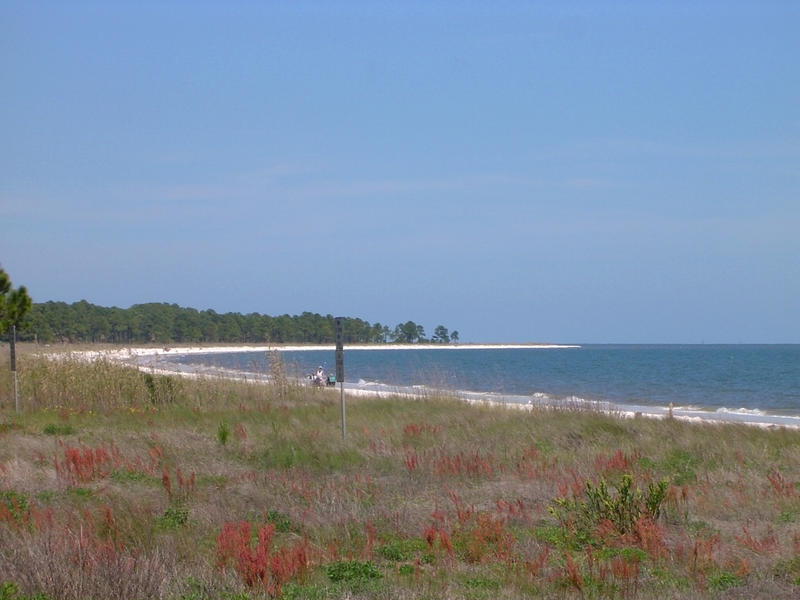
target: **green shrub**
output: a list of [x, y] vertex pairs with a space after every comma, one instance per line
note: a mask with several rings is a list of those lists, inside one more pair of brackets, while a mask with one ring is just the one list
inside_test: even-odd
[[633, 476], [629, 473], [624, 473], [616, 490], [616, 494], [612, 494], [606, 481], [602, 478], [596, 487], [587, 480], [584, 499], [557, 498], [549, 508], [550, 513], [559, 520], [562, 526], [572, 534], [573, 539], [583, 545], [591, 543], [593, 533], [601, 523], [610, 522], [618, 533], [622, 535], [631, 532], [641, 516], [646, 515], [655, 520], [660, 515], [661, 505], [666, 497], [668, 483], [666, 479], [656, 483], [649, 483], [646, 493], [633, 485]]
[[72, 487], [67, 491], [72, 495], [76, 496], [79, 498], [88, 498], [93, 496], [94, 492], [92, 489], [83, 487]]
[[181, 389], [181, 383], [178, 378], [166, 376], [154, 376], [149, 373], [142, 373], [149, 401], [155, 405], [171, 403], [179, 400]]
[[647, 557], [647, 553], [640, 548], [634, 547], [624, 547], [622, 548], [604, 548], [599, 551], [597, 555], [598, 558], [604, 560], [609, 560], [616, 557], [620, 557], [629, 562], [643, 562]]
[[222, 446], [226, 445], [230, 437], [230, 429], [228, 425], [225, 421], [221, 421], [219, 425], [217, 431], [217, 440]]
[[353, 560], [348, 561], [339, 561], [328, 565], [326, 569], [327, 574], [330, 580], [334, 582], [343, 582], [365, 581], [371, 579], [377, 579], [382, 577], [382, 575], [371, 561], [364, 562]]
[[144, 472], [126, 469], [117, 469], [110, 474], [109, 478], [116, 483], [152, 483], [150, 484], [160, 483], [157, 478]]
[[177, 529], [186, 525], [188, 521], [188, 509], [182, 507], [170, 506], [165, 511], [163, 515], [158, 520], [158, 525], [163, 529], [172, 530]]
[[682, 449], [675, 449], [670, 452], [663, 463], [663, 467], [667, 472], [671, 473], [675, 485], [682, 485], [696, 482], [696, 467], [700, 465], [700, 460], [687, 451]]
[[570, 548], [577, 549], [572, 538], [564, 527], [560, 525], [556, 526], [552, 525], [537, 526], [533, 532], [533, 537], [539, 541], [558, 548], [565, 549]]
[[9, 512], [12, 519], [17, 523], [21, 523], [25, 514], [29, 511], [29, 502], [28, 497], [24, 494], [19, 493], [13, 490], [0, 491], [0, 501], [6, 508]]
[[385, 559], [396, 562], [402, 561], [408, 558], [406, 554], [398, 543], [389, 543], [376, 548], [376, 553]]
[[269, 510], [266, 515], [266, 521], [274, 525], [276, 531], [284, 533], [288, 532], [295, 531], [297, 528], [288, 516], [275, 510]]
[[71, 435], [75, 433], [74, 429], [71, 425], [67, 424], [63, 424], [59, 425], [50, 423], [45, 426], [42, 430], [44, 434], [49, 435], [61, 435], [59, 436]]
[[784, 511], [779, 514], [776, 520], [780, 523], [795, 523], [797, 519], [796, 512], [791, 510], [787, 511]]
[[0, 600], [16, 600], [18, 597], [18, 588], [14, 583], [10, 582], [4, 582], [0, 584]]
[[17, 586], [12, 582], [4, 582], [0, 584], [0, 600], [50, 600], [50, 597], [42, 593], [38, 593], [31, 596], [20, 594]]
[[723, 571], [719, 573], [708, 577], [708, 584], [709, 588], [716, 591], [720, 591], [735, 587], [741, 586], [744, 582], [742, 578], [728, 571]]
[[501, 586], [501, 582], [495, 579], [482, 576], [473, 576], [464, 580], [465, 587], [478, 589], [493, 590], [498, 590]]

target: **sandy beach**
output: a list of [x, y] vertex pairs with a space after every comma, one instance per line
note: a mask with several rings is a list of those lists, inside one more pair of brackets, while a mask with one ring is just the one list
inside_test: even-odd
[[[242, 352], [269, 352], [273, 351], [292, 352], [330, 350], [335, 350], [335, 344], [292, 344], [282, 345], [274, 344], [272, 345], [208, 346], [164, 347], [133, 347], [116, 350], [90, 351], [83, 352], [87, 357], [102, 356], [112, 359], [122, 359], [134, 357], [162, 355], [169, 356], [189, 354], [233, 353]], [[358, 344], [346, 345], [346, 350], [457, 350], [514, 349], [548, 349], [579, 348], [579, 345], [552, 344], [539, 343], [535, 344]]]

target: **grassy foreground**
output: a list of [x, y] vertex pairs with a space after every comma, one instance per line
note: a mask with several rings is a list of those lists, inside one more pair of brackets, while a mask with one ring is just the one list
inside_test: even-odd
[[298, 388], [280, 378], [272, 385], [159, 377], [105, 362], [51, 361], [28, 355], [19, 356], [19, 382], [24, 411], [15, 414], [5, 354], [0, 358], [0, 549], [0, 600], [175, 599], [471, 598], [798, 598], [800, 587], [800, 432], [734, 425], [692, 424], [644, 419], [625, 420], [594, 413], [563, 410], [524, 411], [468, 406], [453, 399], [348, 399], [348, 438], [341, 440], [338, 391]]

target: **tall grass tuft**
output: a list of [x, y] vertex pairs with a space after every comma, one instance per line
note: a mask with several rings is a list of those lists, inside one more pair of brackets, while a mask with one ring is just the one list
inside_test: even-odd
[[82, 520], [73, 527], [54, 524], [26, 530], [11, 530], [0, 526], [0, 572], [4, 578], [28, 594], [40, 594], [49, 600], [84, 600], [88, 598], [105, 598], [111, 600], [128, 600], [132, 598], [163, 598], [173, 574], [175, 566], [170, 557], [157, 550], [151, 553], [133, 552], [115, 545], [113, 541], [99, 537], [91, 523]]
[[[103, 359], [89, 362], [70, 354], [53, 359], [26, 355], [19, 362], [19, 391], [23, 410], [47, 408], [73, 410], [100, 410], [111, 408], [151, 405], [163, 397], [155, 391], [156, 382], [152, 381], [148, 384], [145, 375], [133, 368], [127, 368]], [[181, 382], [177, 381], [169, 385], [179, 386]]]
[[291, 385], [287, 376], [285, 365], [281, 351], [273, 350], [268, 353], [268, 361], [270, 376], [270, 381], [272, 385], [272, 390], [278, 400], [285, 400], [289, 394]]

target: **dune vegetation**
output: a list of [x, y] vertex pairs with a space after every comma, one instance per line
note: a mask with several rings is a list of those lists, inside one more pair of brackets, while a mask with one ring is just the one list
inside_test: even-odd
[[7, 370], [0, 373], [0, 600], [172, 599], [177, 600], [289, 598], [295, 599], [582, 598], [798, 598], [800, 588], [800, 432], [730, 424], [694, 424], [673, 420], [633, 419], [565, 408], [526, 410], [469, 405], [446, 396], [411, 399], [348, 398], [347, 437], [342, 440], [338, 391], [301, 387], [276, 373], [272, 384], [159, 376], [102, 360], [89, 363], [67, 354], [57, 361], [26, 352], [17, 357], [22, 411], [16, 414]]

